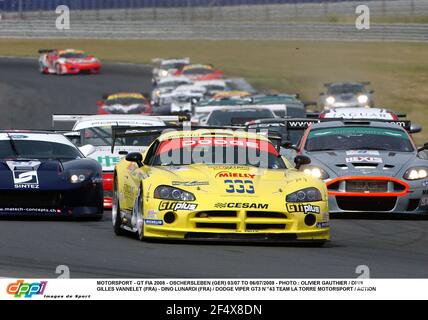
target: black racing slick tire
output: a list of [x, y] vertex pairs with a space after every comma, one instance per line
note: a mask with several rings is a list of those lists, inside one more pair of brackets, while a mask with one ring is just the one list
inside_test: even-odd
[[137, 223], [136, 228], [137, 226], [137, 232], [136, 232], [138, 240], [143, 241], [144, 241], [144, 222], [143, 203], [143, 195], [142, 186], [140, 186], [138, 196], [136, 200], [136, 207], [133, 209], [136, 210], [137, 219]]
[[115, 175], [114, 180], [113, 194], [112, 213], [112, 221], [114, 233], [118, 236], [121, 236], [125, 234], [125, 230], [122, 227], [122, 221], [120, 211], [120, 205], [119, 201], [117, 183], [117, 179]]

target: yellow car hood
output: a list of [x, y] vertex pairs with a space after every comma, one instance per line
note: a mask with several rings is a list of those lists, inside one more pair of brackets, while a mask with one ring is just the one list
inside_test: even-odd
[[[296, 170], [292, 169], [283, 170], [258, 168], [249, 166], [229, 165], [215, 165], [193, 164], [191, 165], [175, 167], [152, 167], [152, 176], [156, 177], [150, 182], [155, 186], [163, 184], [172, 186], [193, 192], [199, 192], [220, 195], [229, 195], [232, 193], [245, 197], [258, 197], [263, 195], [293, 192], [311, 184], [316, 187], [319, 183], [321, 189], [322, 182], [315, 179]], [[254, 186], [254, 193], [245, 192], [237, 192], [236, 189], [241, 190], [240, 183], [244, 183], [246, 190], [251, 189], [250, 185]], [[235, 185], [235, 192], [231, 192], [232, 188], [230, 184]]]

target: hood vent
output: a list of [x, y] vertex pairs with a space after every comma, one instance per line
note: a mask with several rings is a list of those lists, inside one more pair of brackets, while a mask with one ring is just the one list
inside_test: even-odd
[[351, 164], [355, 167], [353, 168], [362, 169], [375, 169], [379, 166], [378, 165], [377, 163], [353, 163]]

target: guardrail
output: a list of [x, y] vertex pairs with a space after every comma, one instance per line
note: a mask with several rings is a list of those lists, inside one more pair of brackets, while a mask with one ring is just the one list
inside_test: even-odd
[[87, 21], [72, 25], [70, 30], [56, 30], [54, 21], [38, 20], [26, 21], [18, 20], [0, 21], [0, 37], [7, 38], [84, 38], [107, 39], [149, 39], [172, 40], [204, 39], [215, 40], [324, 40], [333, 41], [337, 40], [346, 41], [415, 41], [424, 42], [428, 41], [428, 25], [422, 24], [403, 25], [397, 24], [382, 24], [372, 25], [371, 30], [357, 30], [354, 25], [340, 24], [305, 24], [272, 22], [258, 23], [254, 22], [248, 23], [228, 23], [216, 24], [200, 22], [184, 22], [180, 23], [170, 22], [156, 22], [147, 23], [134, 21], [128, 22], [124, 21], [106, 22], [94, 21], [96, 22]]

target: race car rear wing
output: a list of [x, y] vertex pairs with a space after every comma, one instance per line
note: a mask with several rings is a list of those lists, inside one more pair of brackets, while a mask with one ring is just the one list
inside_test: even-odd
[[[80, 115], [72, 114], [56, 114], [52, 115], [52, 126], [53, 130], [55, 127], [55, 123], [62, 122], [76, 122], [81, 120], [87, 117], [94, 116], [96, 115], [91, 114], [78, 114]], [[189, 121], [190, 117], [186, 115], [180, 116], [182, 115], [178, 116], [144, 116], [147, 117], [153, 117], [154, 119], [158, 119], [163, 121], [166, 123], [180, 122]]]
[[346, 125], [359, 124], [363, 125], [366, 124], [370, 124], [371, 122], [375, 122], [390, 123], [395, 124], [403, 128], [407, 131], [411, 131], [411, 121], [407, 120], [389, 120], [367, 119], [355, 119], [357, 120], [347, 119], [334, 118], [328, 119], [311, 119], [305, 118], [299, 119], [284, 119], [288, 130], [300, 130], [305, 129], [312, 125], [317, 123], [337, 121], [341, 121]]

